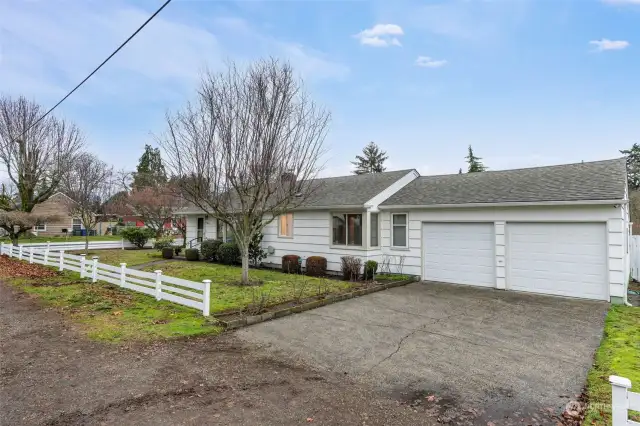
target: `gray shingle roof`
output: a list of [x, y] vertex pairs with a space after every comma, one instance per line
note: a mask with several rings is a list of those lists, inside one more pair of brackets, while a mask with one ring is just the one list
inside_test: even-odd
[[413, 169], [368, 174], [315, 179], [312, 184], [317, 188], [309, 199], [304, 202], [303, 208], [316, 207], [329, 207], [352, 206], [362, 205], [369, 200], [390, 186], [398, 180], [413, 171]]
[[562, 165], [477, 173], [419, 177], [381, 204], [385, 206], [434, 205], [519, 202], [565, 201], [598, 200], [624, 200], [626, 180], [626, 168], [624, 159], [609, 160]]

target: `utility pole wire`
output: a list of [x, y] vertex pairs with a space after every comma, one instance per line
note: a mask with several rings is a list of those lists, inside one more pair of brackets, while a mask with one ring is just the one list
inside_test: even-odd
[[18, 139], [21, 139], [27, 132], [41, 121], [70, 96], [87, 81], [104, 65], [114, 56], [147, 25], [152, 20], [173, 0], [166, 0], [164, 4], [152, 15], [130, 36], [95, 69], [66, 95], [57, 103], [23, 132]]

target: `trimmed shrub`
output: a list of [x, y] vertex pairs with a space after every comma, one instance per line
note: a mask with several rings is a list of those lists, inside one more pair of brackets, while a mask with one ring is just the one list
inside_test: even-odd
[[362, 266], [362, 259], [351, 256], [342, 256], [341, 259], [341, 270], [344, 280], [354, 281], [359, 279]]
[[301, 273], [301, 267], [300, 256], [296, 255], [286, 255], [282, 257], [282, 271], [285, 273]]
[[213, 240], [203, 240], [200, 246], [200, 251], [203, 258], [208, 261], [212, 261], [216, 260], [218, 251], [220, 247], [223, 243], [223, 241], [218, 239]]
[[174, 243], [174, 241], [172, 237], [163, 237], [156, 239], [154, 243], [154, 249], [161, 251], [166, 248], [172, 248]]
[[186, 248], [185, 253], [186, 260], [191, 261], [198, 261], [199, 259], [199, 253], [198, 249], [187, 249]]
[[365, 262], [364, 267], [364, 280], [368, 281], [369, 280], [373, 280], [376, 274], [378, 266], [378, 262], [371, 260], [369, 260]]
[[256, 266], [260, 266], [263, 260], [267, 257], [267, 253], [263, 250], [261, 245], [263, 237], [263, 234], [259, 232], [253, 236], [248, 249], [249, 261], [251, 265]]
[[145, 246], [149, 239], [155, 237], [155, 232], [151, 229], [147, 228], [131, 227], [125, 227], [120, 231], [120, 235], [132, 244], [139, 248], [143, 248]]
[[166, 248], [162, 248], [161, 253], [162, 251], [162, 257], [165, 259], [172, 259], [174, 250], [173, 247], [164, 247]]
[[177, 245], [172, 247], [176, 256], [180, 255], [181, 251], [182, 253], [183, 247], [181, 246]]
[[240, 255], [240, 251], [238, 247], [235, 243], [224, 243], [219, 246], [217, 254], [218, 261], [226, 265], [233, 265], [239, 263]]
[[323, 257], [319, 256], [311, 256], [306, 259], [306, 271], [307, 275], [314, 276], [325, 276], [327, 268], [327, 259]]

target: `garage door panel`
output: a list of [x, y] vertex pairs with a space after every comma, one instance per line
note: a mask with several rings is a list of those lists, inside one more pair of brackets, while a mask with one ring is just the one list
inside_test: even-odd
[[606, 300], [608, 297], [606, 273], [606, 237], [604, 223], [509, 223], [507, 227], [508, 239], [507, 243], [508, 288], [514, 290]]
[[486, 286], [494, 286], [494, 245], [493, 224], [483, 223], [425, 223], [423, 227], [423, 245], [424, 279], [445, 282]]

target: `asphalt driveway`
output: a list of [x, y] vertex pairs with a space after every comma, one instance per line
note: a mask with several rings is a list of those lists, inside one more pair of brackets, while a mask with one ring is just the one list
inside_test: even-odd
[[265, 346], [281, 357], [303, 361], [323, 370], [345, 374], [397, 398], [432, 403], [443, 420], [500, 421], [532, 418], [539, 421], [540, 413], [551, 411], [561, 412], [567, 402], [581, 392], [595, 350], [599, 344], [608, 304], [604, 303], [524, 294], [463, 286], [433, 283], [416, 283], [376, 293], [240, 330], [236, 334], [243, 340]]

